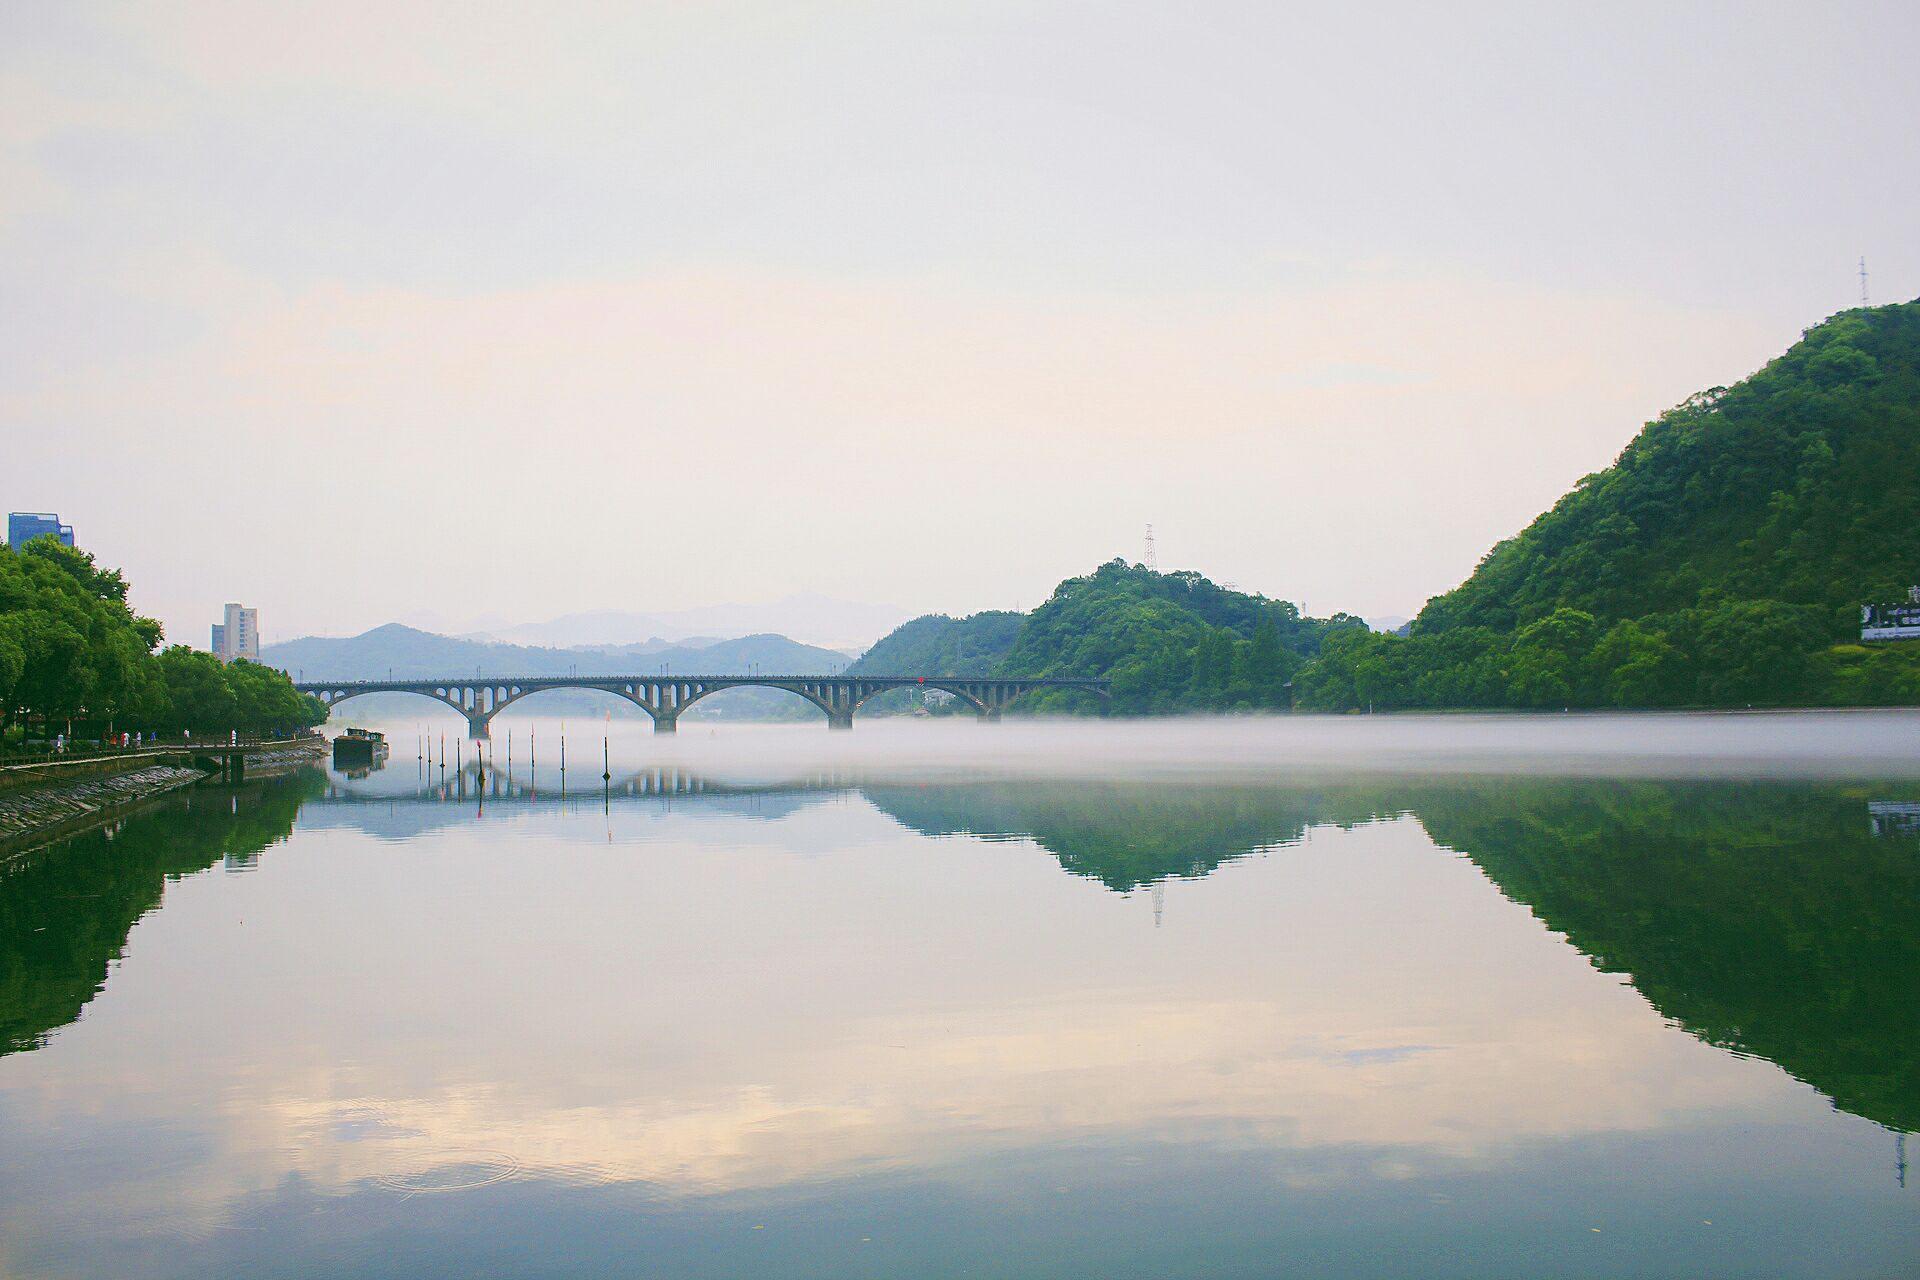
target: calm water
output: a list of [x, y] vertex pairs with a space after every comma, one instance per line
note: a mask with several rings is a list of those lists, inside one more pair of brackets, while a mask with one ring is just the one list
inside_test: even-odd
[[1900, 1133], [1920, 1128], [1920, 717], [1891, 715], [1038, 726], [909, 723], [694, 730], [666, 744], [616, 721], [603, 789], [600, 729], [570, 729], [563, 795], [556, 724], [540, 723], [537, 774], [526, 759], [528, 722], [497, 721], [491, 775], [415, 759], [415, 724], [395, 724], [389, 767], [358, 779], [328, 772], [189, 794], [0, 872], [0, 1276], [1911, 1276], [1920, 1262], [1920, 1174], [1903, 1170]]

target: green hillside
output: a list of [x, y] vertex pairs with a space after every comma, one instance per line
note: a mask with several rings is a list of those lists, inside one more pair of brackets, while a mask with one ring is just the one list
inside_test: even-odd
[[1920, 702], [1920, 646], [1855, 644], [1861, 604], [1900, 597], [1920, 575], [1920, 302], [1846, 312], [1808, 331], [1802, 341], [1741, 384], [1701, 392], [1646, 426], [1610, 468], [1588, 477], [1519, 535], [1495, 547], [1463, 585], [1429, 602], [1406, 638], [1342, 636], [1296, 681], [1300, 705], [1317, 709], [1452, 707], [1847, 705]]
[[[1366, 628], [1361, 620], [1342, 614], [1330, 619], [1306, 619], [1293, 604], [1223, 587], [1192, 571], [1162, 573], [1115, 559], [1087, 575], [1066, 580], [1027, 619], [1000, 670], [1009, 675], [1107, 677], [1113, 680], [1112, 710], [1128, 713], [1274, 708], [1287, 706], [1287, 681], [1332, 630]], [[1035, 709], [1067, 709], [1087, 703], [1087, 695], [1048, 690], [1028, 696]]]
[[951, 675], [985, 676], [993, 673], [1011, 649], [1026, 615], [1011, 611], [987, 611], [959, 618], [941, 614], [924, 615], [898, 626], [847, 668], [850, 673], [877, 675], [937, 673]]
[[[880, 642], [855, 670], [1112, 678], [1114, 711], [1131, 713], [1300, 707], [1306, 710], [1920, 704], [1920, 644], [1858, 645], [1860, 605], [1898, 598], [1920, 577], [1920, 303], [1848, 311], [1810, 330], [1788, 351], [1742, 383], [1701, 392], [1644, 427], [1610, 468], [1589, 476], [1517, 536], [1495, 547], [1463, 585], [1430, 601], [1405, 636], [1376, 633], [1349, 615], [1310, 620], [1289, 604], [1224, 588], [1195, 573], [1158, 573], [1116, 560], [1064, 583], [1033, 613], [918, 618]], [[1091, 710], [1101, 705], [1082, 693], [1038, 692], [1021, 701], [1026, 710]]]
[[1568, 607], [1607, 621], [1673, 612], [1725, 599], [1770, 600], [1822, 608], [1822, 621], [1836, 640], [1850, 631], [1862, 601], [1901, 596], [1920, 571], [1920, 302], [1845, 312], [1812, 329], [1783, 355], [1735, 387], [1704, 390], [1646, 426], [1610, 468], [1587, 477], [1520, 535], [1495, 547], [1465, 584], [1431, 601], [1414, 624], [1416, 634], [1474, 625], [1509, 631]]
[[[1192, 571], [1162, 573], [1116, 559], [1059, 584], [1045, 603], [1029, 613], [989, 612], [958, 618], [932, 614], [901, 625], [848, 669], [854, 673], [1104, 677], [1113, 679], [1112, 710], [1129, 714], [1286, 707], [1289, 676], [1320, 649], [1324, 636], [1335, 630], [1366, 629], [1359, 619], [1343, 615], [1328, 619], [1304, 618], [1293, 604], [1223, 587]], [[1109, 710], [1105, 701], [1081, 692], [1041, 691], [1021, 699], [1021, 710]], [[872, 708], [886, 711], [890, 704], [876, 698]]]

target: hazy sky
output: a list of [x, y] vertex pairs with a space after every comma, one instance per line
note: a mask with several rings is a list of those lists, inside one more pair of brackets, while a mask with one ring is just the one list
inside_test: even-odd
[[1857, 301], [1856, 257], [1866, 254], [1876, 302], [1920, 293], [1920, 6], [1885, 4], [1572, 5], [620, 4], [77, 4], [14, 0], [0, 24], [0, 505], [59, 511], [177, 638], [201, 644], [222, 600], [257, 604], [268, 641], [407, 618], [543, 617], [588, 609], [658, 610], [810, 592], [955, 612], [1036, 604], [1059, 578], [1141, 550], [1143, 526], [1157, 526], [1161, 561], [1327, 610], [1410, 613], [1688, 392], [1743, 377], [1822, 317]]

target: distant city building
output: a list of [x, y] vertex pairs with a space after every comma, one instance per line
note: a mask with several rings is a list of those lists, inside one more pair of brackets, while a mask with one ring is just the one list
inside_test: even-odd
[[72, 527], [61, 523], [57, 514], [15, 512], [8, 515], [8, 546], [17, 552], [32, 538], [50, 533], [70, 548], [76, 544]]
[[1920, 585], [1910, 589], [1908, 601], [1900, 603], [1862, 606], [1861, 640], [1866, 641], [1920, 639]]
[[1877, 837], [1909, 837], [1920, 834], [1920, 803], [1905, 801], [1869, 801], [1868, 808], [1871, 832]]
[[213, 624], [211, 631], [211, 649], [224, 663], [239, 658], [259, 661], [258, 610], [229, 602], [225, 607], [223, 624]]

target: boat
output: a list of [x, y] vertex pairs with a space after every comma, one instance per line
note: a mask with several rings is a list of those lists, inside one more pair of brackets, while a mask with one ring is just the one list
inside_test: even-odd
[[341, 768], [371, 766], [384, 761], [389, 754], [389, 747], [383, 734], [378, 731], [349, 727], [333, 739], [332, 746], [334, 765]]

